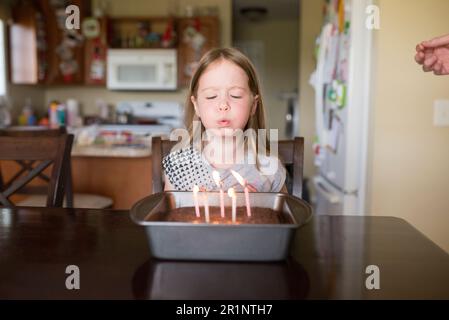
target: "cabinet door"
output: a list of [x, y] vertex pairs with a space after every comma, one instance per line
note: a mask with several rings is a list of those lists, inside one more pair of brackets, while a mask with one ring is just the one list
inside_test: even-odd
[[12, 23], [9, 28], [9, 42], [10, 74], [11, 82], [15, 84], [79, 84], [84, 83], [84, 39], [81, 34], [81, 29], [70, 29], [66, 27], [66, 20], [72, 21], [70, 15], [66, 13], [66, 6], [75, 4], [79, 10], [79, 19], [80, 25], [84, 18], [90, 11], [90, 0], [53, 1], [49, 0], [25, 0], [16, 3], [12, 8]]
[[[37, 32], [38, 24], [37, 15], [40, 14], [38, 8], [30, 1], [25, 1], [18, 5], [12, 7], [12, 22], [9, 27], [9, 67], [10, 81], [14, 84], [36, 84], [39, 82], [38, 73], [39, 66], [43, 66], [44, 61], [38, 61], [37, 44]], [[45, 38], [44, 43], [45, 46]]]
[[47, 36], [47, 53], [46, 57], [47, 69], [47, 75], [45, 83], [50, 84], [80, 84], [84, 83], [84, 39], [80, 29], [70, 29], [66, 27], [66, 20], [73, 21], [66, 12], [66, 6], [71, 5], [76, 5], [79, 9], [79, 17], [80, 27], [83, 20], [88, 14], [90, 10], [90, 0], [53, 1], [49, 0], [37, 0], [45, 17]]
[[[97, 30], [91, 35], [86, 35], [85, 46], [85, 84], [90, 85], [99, 85], [106, 86], [106, 71], [107, 67], [106, 63], [107, 51], [107, 18], [105, 17], [96, 19], [90, 17], [88, 23], [92, 25], [92, 29]], [[98, 31], [97, 35], [95, 37], [96, 31]]]
[[215, 16], [199, 16], [201, 17], [183, 18], [178, 19], [178, 35], [179, 39], [178, 54], [178, 83], [180, 87], [189, 85], [191, 77], [196, 69], [198, 63], [202, 56], [209, 50], [218, 46], [219, 44], [219, 19]]

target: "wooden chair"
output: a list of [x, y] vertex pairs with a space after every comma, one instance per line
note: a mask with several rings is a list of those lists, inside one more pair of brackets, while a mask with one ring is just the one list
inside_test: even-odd
[[50, 176], [46, 202], [46, 206], [51, 207], [62, 207], [69, 166], [71, 148], [73, 141], [73, 135], [62, 134], [58, 136], [24, 137], [0, 136], [0, 160], [5, 160], [22, 161], [23, 166], [20, 175], [16, 175], [5, 184], [0, 174], [0, 205], [10, 207], [16, 206], [9, 199], [11, 196], [19, 191], [24, 192], [28, 183], [43, 172], [48, 166], [53, 165]]
[[[294, 140], [285, 140], [279, 141], [278, 150], [278, 154], [281, 161], [288, 171], [286, 182], [288, 193], [300, 198], [302, 197], [303, 173], [304, 151], [304, 138], [300, 137], [295, 137]], [[154, 193], [162, 192], [164, 187], [162, 160], [167, 154], [169, 154], [172, 148], [178, 141], [163, 140], [159, 137], [152, 137], [152, 168], [153, 182], [152, 187]]]
[[[97, 209], [111, 208], [113, 204], [113, 200], [107, 197], [94, 194], [76, 193], [74, 196], [73, 189], [73, 185], [71, 165], [71, 161], [69, 156], [65, 187], [65, 202], [64, 206], [70, 208], [99, 208]], [[41, 137], [53, 137], [67, 134], [66, 128], [62, 127], [51, 129], [44, 127], [8, 127], [10, 128], [0, 130], [0, 136], [21, 137], [25, 138], [38, 136]], [[45, 186], [34, 187], [25, 189], [23, 193], [31, 195], [17, 203], [18, 206], [29, 206], [38, 207], [45, 206], [45, 198], [43, 197], [47, 187]], [[30, 166], [33, 162], [29, 163], [20, 160], [15, 162], [22, 168], [13, 176], [15, 177], [19, 176], [25, 172], [30, 170]], [[46, 182], [50, 181], [49, 177], [42, 173], [41, 173], [36, 177]], [[1, 170], [0, 172], [0, 181], [1, 179]]]

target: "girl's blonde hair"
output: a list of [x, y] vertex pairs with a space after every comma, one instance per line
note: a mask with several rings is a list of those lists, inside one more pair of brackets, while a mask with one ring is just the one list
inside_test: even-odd
[[[258, 97], [256, 110], [254, 115], [251, 115], [243, 131], [245, 132], [249, 129], [253, 129], [257, 136], [258, 129], [266, 129], [266, 120], [263, 99], [261, 93], [259, 81], [254, 67], [250, 60], [241, 52], [234, 48], [216, 48], [207, 52], [201, 59], [198, 66], [191, 79], [188, 94], [186, 100], [185, 120], [185, 125], [189, 133], [190, 138], [193, 139], [193, 127], [194, 121], [200, 121], [195, 112], [194, 106], [191, 100], [191, 96], [197, 97], [197, 91], [200, 77], [207, 68], [213, 63], [222, 59], [230, 61], [242, 68], [248, 77], [248, 85], [253, 95]], [[258, 156], [259, 147], [251, 134], [248, 138], [247, 143], [253, 150]], [[269, 155], [270, 149], [269, 147], [268, 132], [264, 139], [264, 147], [267, 155]], [[201, 122], [201, 133], [205, 131], [205, 128]], [[257, 155], [256, 160], [257, 168], [259, 168], [259, 161]]]

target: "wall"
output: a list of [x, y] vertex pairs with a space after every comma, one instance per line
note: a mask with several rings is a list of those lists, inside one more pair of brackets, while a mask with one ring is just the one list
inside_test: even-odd
[[280, 94], [284, 92], [291, 92], [297, 90], [298, 84], [297, 72], [298, 60], [298, 43], [296, 40], [298, 37], [298, 20], [293, 18], [289, 19], [273, 19], [257, 22], [248, 22], [240, 20], [235, 20], [234, 29], [234, 42], [236, 43], [255, 40], [260, 42], [263, 47], [263, 52], [260, 59], [262, 64], [256, 67], [260, 79], [268, 123], [268, 126], [273, 129], [280, 129], [279, 134], [279, 139], [284, 139], [285, 117], [287, 110], [287, 101], [280, 99]]
[[374, 50], [377, 57], [374, 79], [373, 129], [370, 213], [374, 215], [395, 216], [403, 218], [409, 222], [439, 245], [449, 252], [449, 127], [434, 127], [432, 123], [433, 115], [433, 100], [438, 99], [449, 99], [449, 76], [439, 77], [422, 71], [414, 61], [415, 46], [419, 41], [449, 33], [449, 0], [380, 0], [381, 29], [375, 32]]
[[[109, 0], [107, 10], [109, 16], [160, 16], [167, 15], [171, 13], [184, 14], [186, 5], [191, 5], [199, 7], [204, 7], [217, 6], [219, 11], [220, 21], [221, 42], [222, 46], [230, 46], [232, 43], [232, 0], [182, 0], [160, 1], [136, 0]], [[173, 93], [130, 92], [110, 91], [104, 88], [100, 88], [80, 86], [72, 86], [68, 88], [62, 87], [48, 87], [45, 92], [45, 100], [47, 104], [54, 99], [63, 101], [69, 98], [74, 98], [79, 100], [82, 106], [83, 113], [87, 115], [97, 113], [96, 102], [98, 99], [102, 99], [110, 104], [114, 104], [122, 100], [166, 100], [184, 102], [187, 90], [183, 89]], [[100, 1], [94, 0], [91, 7], [95, 8]]]
[[299, 100], [300, 116], [299, 135], [305, 138], [304, 176], [309, 178], [315, 176], [315, 168], [313, 162], [314, 160], [312, 147], [315, 134], [315, 110], [314, 104], [315, 92], [313, 88], [309, 83], [309, 79], [316, 66], [316, 62], [313, 55], [315, 46], [315, 41], [320, 32], [323, 19], [322, 9], [324, 1], [310, 0], [301, 0], [300, 11], [300, 40], [299, 66], [300, 70], [299, 75]]
[[[414, 62], [415, 47], [418, 42], [438, 35], [447, 34], [449, 29], [449, 0], [379, 0], [375, 2], [380, 6], [381, 22], [381, 29], [374, 32], [372, 98], [372, 103], [368, 173], [368, 186], [367, 213], [373, 215], [402, 217], [449, 253], [449, 200], [448, 196], [449, 184], [449, 127], [433, 127], [433, 101], [437, 99], [449, 99], [449, 76], [441, 77], [422, 72], [421, 68]], [[309, 76], [316, 66], [312, 55], [314, 42], [322, 22], [320, 1], [302, 0], [300, 12], [300, 103], [301, 117], [300, 134], [306, 138], [305, 175], [312, 176], [314, 171], [311, 147], [314, 130], [314, 91], [308, 83]]]

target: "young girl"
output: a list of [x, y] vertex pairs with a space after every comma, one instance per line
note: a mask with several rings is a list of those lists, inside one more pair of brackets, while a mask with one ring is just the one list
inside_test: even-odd
[[[218, 171], [220, 179], [220, 184], [224, 191], [231, 187], [243, 192], [243, 188], [231, 171], [237, 172], [247, 181], [249, 190], [255, 192], [287, 192], [285, 185], [286, 173], [285, 169], [277, 158], [269, 155], [269, 145], [266, 135], [262, 145], [257, 145], [255, 137], [251, 134], [241, 135], [241, 133], [255, 132], [256, 137], [260, 129], [266, 129], [263, 102], [255, 70], [249, 59], [237, 49], [231, 48], [209, 50], [202, 58], [191, 80], [185, 113], [185, 124], [189, 134], [189, 147], [170, 152], [163, 160], [163, 165], [165, 173], [165, 190], [178, 190], [191, 191], [194, 185], [207, 190], [219, 190], [216, 182], [213, 178], [213, 171]], [[206, 131], [198, 146], [190, 144], [194, 140], [196, 124], [201, 128], [201, 132]], [[270, 164], [270, 170], [266, 170], [261, 164]]]

